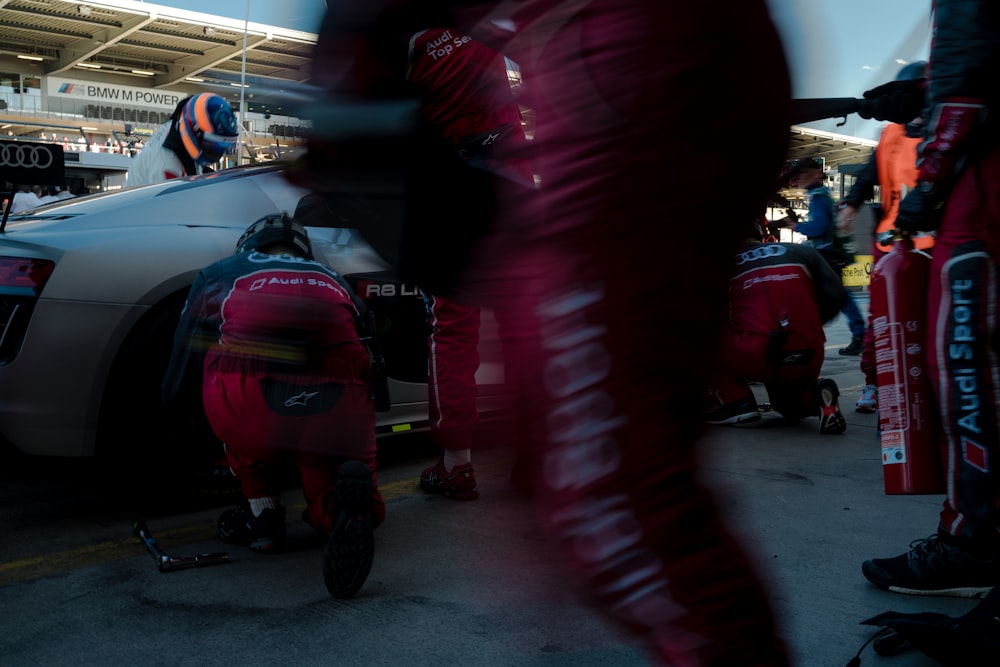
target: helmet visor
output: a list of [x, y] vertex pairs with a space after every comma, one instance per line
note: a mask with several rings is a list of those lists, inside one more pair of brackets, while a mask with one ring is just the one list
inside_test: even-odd
[[237, 143], [237, 137], [205, 133], [200, 140], [201, 154], [198, 161], [204, 164], [213, 163], [218, 161], [225, 155], [234, 151]]

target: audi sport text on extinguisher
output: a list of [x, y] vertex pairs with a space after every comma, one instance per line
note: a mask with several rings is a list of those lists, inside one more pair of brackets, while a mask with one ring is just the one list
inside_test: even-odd
[[884, 486], [885, 494], [924, 494], [943, 493], [945, 489], [940, 454], [940, 428], [926, 372], [926, 297], [931, 256], [915, 249], [909, 236], [895, 240], [891, 251], [876, 263], [871, 278], [871, 307], [876, 361]]

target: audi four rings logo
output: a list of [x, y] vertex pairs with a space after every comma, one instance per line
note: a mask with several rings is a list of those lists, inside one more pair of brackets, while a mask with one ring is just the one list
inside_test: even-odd
[[54, 159], [52, 152], [47, 147], [27, 144], [20, 145], [0, 144], [0, 167], [28, 168], [37, 169], [46, 169], [53, 165]]

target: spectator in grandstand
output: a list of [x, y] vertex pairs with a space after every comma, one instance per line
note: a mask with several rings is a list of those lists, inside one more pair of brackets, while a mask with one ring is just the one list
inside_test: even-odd
[[15, 192], [10, 207], [10, 213], [14, 214], [33, 209], [41, 205], [40, 197], [41, 189], [39, 186], [20, 186], [19, 190]]
[[58, 200], [55, 196], [56, 192], [56, 188], [52, 187], [48, 187], [43, 189], [43, 190], [39, 197], [39, 204], [42, 205], [50, 203]]
[[213, 93], [200, 93], [180, 101], [169, 119], [149, 138], [144, 150], [134, 159], [126, 180], [126, 186], [143, 185], [211, 171], [211, 166], [235, 148], [239, 133], [236, 119], [231, 107], [222, 97]]

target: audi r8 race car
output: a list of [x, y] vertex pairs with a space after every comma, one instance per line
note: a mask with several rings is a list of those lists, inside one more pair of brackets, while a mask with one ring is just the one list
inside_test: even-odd
[[[105, 454], [120, 456], [155, 447], [181, 448], [198, 439], [192, 434], [206, 425], [182, 424], [164, 413], [159, 392], [177, 320], [190, 286], [199, 269], [233, 252], [238, 238], [250, 224], [267, 214], [284, 212], [294, 215], [309, 192], [287, 182], [280, 164], [271, 163], [66, 200], [10, 217], [0, 237], [0, 437], [27, 454], [78, 457]], [[374, 310], [389, 377], [391, 410], [377, 414], [379, 434], [424, 428], [427, 424], [427, 330], [422, 295], [417, 287], [395, 281], [391, 269], [358, 232], [329, 216], [305, 219], [316, 256], [350, 280]], [[484, 312], [479, 380], [483, 410], [496, 406], [502, 377], [494, 320]]]

